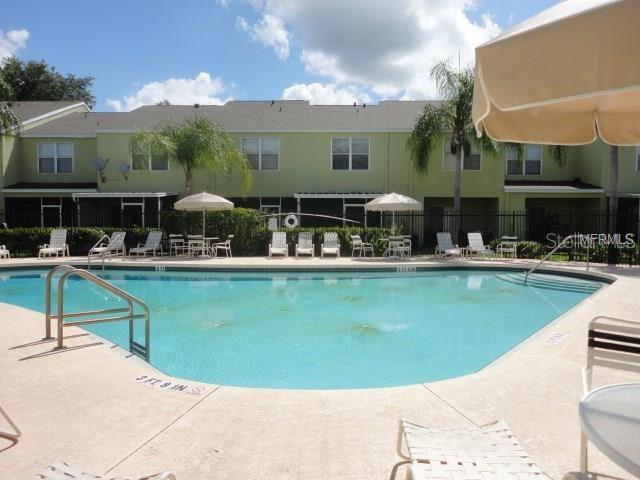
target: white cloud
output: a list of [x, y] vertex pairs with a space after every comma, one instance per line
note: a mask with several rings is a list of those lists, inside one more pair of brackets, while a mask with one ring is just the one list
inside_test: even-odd
[[283, 91], [282, 98], [286, 100], [307, 100], [312, 104], [326, 104], [330, 105], [349, 104], [355, 102], [359, 104], [372, 102], [370, 96], [353, 85], [347, 85], [339, 86], [335, 84], [309, 83], [311, 84], [295, 84], [288, 87]]
[[[256, 29], [269, 17], [272, 26], [276, 24], [287, 40], [287, 45], [300, 46], [300, 59], [308, 72], [326, 78], [329, 85], [356, 85], [383, 98], [437, 98], [437, 92], [430, 76], [431, 67], [441, 59], [450, 59], [456, 62], [459, 54], [463, 66], [473, 64], [475, 47], [499, 33], [499, 26], [486, 14], [474, 21], [469, 14], [475, 6], [474, 0], [335, 0], [265, 0], [262, 5], [250, 1], [262, 20], [251, 27], [245, 19], [246, 29], [253, 37]], [[284, 55], [271, 44], [280, 58]]]
[[129, 111], [143, 105], [154, 104], [161, 100], [167, 99], [171, 104], [223, 104], [231, 98], [221, 99], [221, 95], [229, 90], [229, 86], [225, 85], [219, 77], [212, 77], [209, 73], [201, 72], [194, 78], [170, 78], [164, 81], [158, 81], [145, 84], [132, 95], [125, 96], [121, 99], [108, 99], [105, 104], [117, 111]]
[[280, 60], [285, 60], [288, 58], [290, 49], [289, 44], [289, 34], [286, 29], [282, 19], [269, 14], [264, 14], [258, 23], [251, 25], [242, 17], [237, 17], [236, 22], [237, 28], [248, 32], [253, 40], [267, 47], [271, 47]]
[[18, 30], [11, 30], [4, 33], [0, 29], [0, 60], [15, 55], [17, 51], [25, 47], [30, 34], [26, 29], [22, 29]]

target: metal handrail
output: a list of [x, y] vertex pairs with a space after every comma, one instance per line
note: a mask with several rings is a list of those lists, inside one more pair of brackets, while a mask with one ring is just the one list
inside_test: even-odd
[[[110, 283], [85, 270], [75, 268], [69, 265], [60, 265], [51, 269], [46, 276], [45, 293], [45, 309], [46, 333], [44, 339], [52, 339], [51, 332], [51, 319], [57, 319], [57, 349], [65, 348], [63, 344], [63, 327], [68, 326], [119, 321], [129, 321], [129, 350], [136, 355], [140, 356], [148, 361], [149, 357], [150, 337], [150, 314], [148, 306], [143, 301]], [[127, 307], [115, 308], [78, 312], [64, 313], [64, 284], [69, 276], [78, 276], [95, 284], [127, 302]], [[58, 281], [57, 300], [57, 315], [51, 315], [51, 285], [53, 276], [59, 272], [63, 273]], [[134, 323], [135, 319], [145, 319], [145, 339], [144, 346], [134, 341]], [[124, 315], [101, 318], [94, 318], [70, 322], [64, 322], [64, 318], [75, 318], [83, 316], [93, 316], [103, 314], [113, 314], [116, 313], [125, 313]], [[134, 304], [140, 306], [144, 313], [134, 314]]]
[[[556, 251], [564, 246], [565, 242], [576, 237], [577, 236], [572, 234], [567, 236], [555, 247], [541, 260], [533, 267], [525, 273], [524, 282], [526, 285], [528, 278], [528, 276], [536, 270], [556, 252]], [[587, 244], [587, 271], [589, 268], [589, 244]]]
[[[105, 239], [109, 242], [111, 241], [110, 237], [106, 234], [103, 234], [103, 235], [91, 248], [88, 253], [87, 258], [87, 267], [90, 272], [91, 268], [91, 257], [96, 255], [92, 255], [93, 250], [101, 245], [103, 241]], [[101, 257], [102, 261], [102, 270], [104, 270], [104, 266], [105, 254], [100, 252], [99, 256]]]

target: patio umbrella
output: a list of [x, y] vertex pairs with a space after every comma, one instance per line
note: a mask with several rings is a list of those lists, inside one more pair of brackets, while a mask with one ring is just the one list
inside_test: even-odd
[[476, 76], [473, 110], [473, 120], [479, 137], [484, 131], [495, 140], [509, 142], [572, 145], [592, 143], [598, 137], [612, 145], [640, 145], [640, 27], [640, 0], [565, 0], [518, 25], [476, 49]]
[[421, 203], [410, 197], [395, 193], [389, 193], [376, 198], [366, 203], [365, 208], [366, 211], [392, 211], [392, 229], [395, 224], [395, 212], [400, 211], [420, 211], [423, 207]]
[[174, 205], [175, 210], [192, 211], [202, 211], [202, 237], [205, 238], [205, 213], [209, 211], [217, 211], [232, 210], [234, 207], [234, 203], [220, 196], [214, 195], [203, 191], [202, 193], [194, 194], [177, 201]]

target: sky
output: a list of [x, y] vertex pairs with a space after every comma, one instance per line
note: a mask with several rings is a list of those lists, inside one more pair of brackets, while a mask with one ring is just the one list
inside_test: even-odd
[[387, 99], [433, 99], [439, 96], [428, 72], [439, 59], [473, 66], [474, 48], [495, 36], [501, 31], [554, 4], [557, 0], [113, 0], [103, 2], [80, 0], [23, 0], [16, 2], [3, 1], [0, 17], [0, 60], [12, 54], [23, 60], [45, 60], [61, 72], [94, 77], [93, 93], [97, 98], [95, 111], [126, 111], [164, 99], [174, 104], [221, 104], [229, 100], [305, 99], [314, 104], [374, 103]]

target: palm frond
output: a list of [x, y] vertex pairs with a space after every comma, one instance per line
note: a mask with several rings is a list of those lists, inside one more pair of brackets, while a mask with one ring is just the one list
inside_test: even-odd
[[443, 118], [445, 114], [442, 109], [437, 108], [430, 104], [428, 104], [418, 117], [413, 129], [406, 142], [406, 148], [409, 150], [411, 159], [417, 171], [422, 172], [426, 172], [428, 168], [429, 159], [431, 151], [437, 141], [442, 138], [443, 132]]
[[565, 165], [568, 155], [568, 147], [564, 145], [551, 145], [548, 147], [552, 157], [557, 164], [561, 167]]

